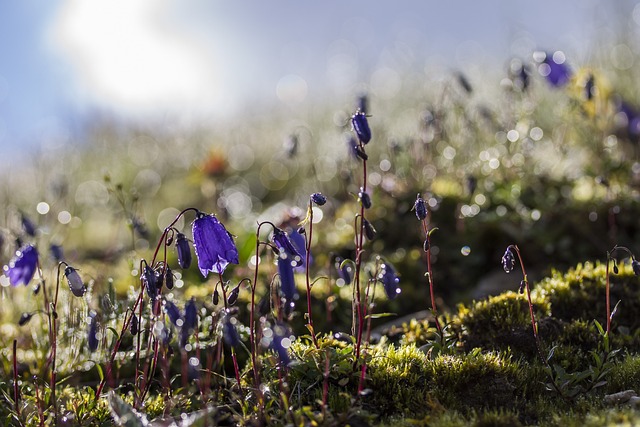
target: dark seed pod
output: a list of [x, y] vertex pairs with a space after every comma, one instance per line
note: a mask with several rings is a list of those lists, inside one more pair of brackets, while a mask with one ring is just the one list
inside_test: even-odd
[[617, 265], [614, 260], [613, 270], [614, 274], [618, 275], [617, 274], [619, 273], [619, 269]]
[[134, 312], [132, 315], [132, 317], [130, 327], [130, 331], [133, 336], [137, 335], [139, 331], [139, 322], [138, 318]]
[[368, 123], [367, 118], [365, 113], [361, 111], [356, 111], [356, 113], [351, 117], [352, 127], [358, 138], [363, 144], [367, 144], [371, 139], [371, 131]]
[[29, 322], [33, 316], [33, 313], [25, 312], [24, 314], [23, 312], [18, 322], [19, 326], [23, 326]]
[[189, 243], [185, 235], [181, 233], [177, 233], [176, 244], [177, 251], [178, 257], [178, 262], [179, 266], [183, 269], [187, 269], [191, 265], [192, 257], [190, 249]]
[[365, 209], [367, 209], [371, 208], [371, 201], [370, 197], [366, 191], [361, 187], [359, 192], [358, 193], [358, 197], [362, 205]]
[[212, 298], [212, 301], [213, 305], [218, 305], [219, 301], [219, 293], [217, 287], [214, 291]]

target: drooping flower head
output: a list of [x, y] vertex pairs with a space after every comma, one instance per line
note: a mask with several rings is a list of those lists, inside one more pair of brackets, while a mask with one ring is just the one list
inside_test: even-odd
[[176, 326], [182, 326], [183, 321], [181, 316], [180, 311], [176, 305], [171, 301], [165, 299], [164, 306], [164, 310], [168, 317], [171, 323]]
[[360, 202], [365, 209], [370, 209], [372, 205], [370, 196], [369, 195], [362, 186], [360, 189], [358, 193], [358, 198]]
[[193, 223], [192, 228], [195, 252], [198, 260], [198, 267], [205, 278], [209, 272], [222, 274], [229, 263], [238, 264], [239, 262], [237, 249], [231, 236], [224, 227], [214, 215], [209, 215], [199, 212], [197, 217]]
[[98, 329], [97, 314], [94, 310], [89, 313], [88, 323], [89, 323], [87, 339], [89, 349], [92, 353], [97, 350], [99, 342], [98, 337]]
[[368, 123], [366, 114], [361, 111], [356, 111], [356, 113], [351, 117], [352, 127], [358, 138], [362, 144], [367, 144], [371, 139], [371, 131]]
[[424, 200], [420, 195], [419, 192], [416, 199], [414, 203], [414, 207], [415, 213], [417, 217], [420, 221], [424, 220], [427, 216], [427, 209], [426, 204]]
[[279, 228], [275, 227], [271, 240], [276, 246], [280, 252], [280, 255], [288, 258], [289, 257], [293, 259], [300, 259], [301, 257], [300, 253], [290, 239], [287, 233]]
[[74, 296], [78, 297], [82, 297], [86, 291], [86, 287], [82, 279], [75, 268], [67, 266], [64, 271], [65, 276], [67, 280], [69, 287]]
[[30, 282], [34, 275], [38, 264], [38, 253], [35, 247], [31, 245], [27, 245], [16, 251], [14, 258], [3, 268], [4, 272], [9, 278], [12, 286], [17, 286], [21, 284], [26, 286]]
[[312, 202], [319, 206], [323, 206], [327, 202], [327, 198], [321, 193], [317, 192], [312, 194], [311, 193], [310, 199]]
[[342, 281], [338, 282], [338, 286], [342, 286], [351, 284], [353, 277], [353, 273], [352, 275], [353, 270], [352, 266], [350, 262], [346, 262], [342, 257], [336, 257], [335, 262], [335, 267], [338, 274], [338, 278]]
[[288, 301], [293, 301], [297, 295], [297, 291], [295, 285], [293, 266], [290, 260], [286, 258], [278, 257], [277, 263], [280, 280], [281, 289], [282, 293]]
[[380, 267], [381, 269], [378, 275], [378, 279], [383, 285], [386, 294], [389, 299], [395, 299], [401, 292], [399, 285], [400, 280], [396, 272], [392, 266], [388, 262], [384, 262]]
[[502, 258], [501, 263], [503, 268], [506, 273], [510, 273], [514, 269], [515, 265], [515, 258], [511, 248], [511, 246], [509, 246], [506, 250]]

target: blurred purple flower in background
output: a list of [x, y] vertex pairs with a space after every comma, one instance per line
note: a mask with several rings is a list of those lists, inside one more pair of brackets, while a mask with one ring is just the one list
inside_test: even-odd
[[534, 59], [538, 64], [537, 68], [540, 75], [546, 78], [546, 79], [553, 87], [560, 87], [568, 83], [572, 75], [572, 73], [566, 63], [566, 59], [565, 54], [561, 51], [557, 51], [551, 54], [551, 53], [538, 51], [533, 54]]
[[15, 252], [15, 255], [8, 265], [4, 266], [4, 272], [9, 278], [12, 286], [17, 286], [21, 284], [26, 285], [30, 282], [34, 275], [38, 264], [38, 253], [35, 247], [31, 245], [27, 245]]

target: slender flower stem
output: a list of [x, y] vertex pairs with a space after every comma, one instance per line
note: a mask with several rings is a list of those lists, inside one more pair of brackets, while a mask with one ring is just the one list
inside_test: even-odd
[[310, 199], [309, 204], [309, 232], [306, 240], [305, 269], [306, 286], [307, 296], [307, 321], [308, 319], [307, 327], [311, 334], [313, 342], [316, 348], [319, 349], [319, 345], [317, 340], [312, 318], [311, 295], [310, 272], [309, 274], [310, 266], [310, 254], [313, 232], [313, 209], [312, 202]]
[[610, 280], [609, 265], [613, 257], [614, 252], [619, 251], [624, 251], [630, 256], [632, 260], [635, 260], [635, 256], [627, 247], [615, 245], [611, 250], [607, 252], [606, 270], [605, 274], [606, 282], [605, 286], [606, 312], [606, 332], [607, 336], [610, 336], [612, 316], [611, 314], [610, 297]]
[[[365, 207], [361, 202], [359, 218], [359, 227], [355, 228], [358, 230], [356, 237], [357, 241], [354, 280], [354, 284], [356, 291], [355, 304], [356, 308], [357, 320], [356, 351], [354, 364], [354, 368], [360, 357], [360, 350], [363, 330], [363, 326], [365, 315], [364, 310], [367, 309], [362, 307], [361, 294], [360, 277], [362, 262], [365, 229], [364, 216]], [[367, 185], [367, 161], [363, 159], [363, 180], [362, 191], [366, 193]], [[363, 144], [361, 144], [361, 149], [364, 150]]]
[[254, 379], [254, 387], [259, 398], [259, 404], [262, 405], [262, 396], [260, 390], [260, 384], [259, 373], [257, 363], [256, 327], [255, 322], [255, 298], [256, 288], [258, 281], [258, 277], [260, 261], [260, 232], [261, 226], [265, 223], [259, 223], [256, 232], [255, 266], [254, 273], [254, 279], [251, 285], [250, 325], [250, 347], [252, 368]]
[[13, 377], [14, 399], [14, 406], [16, 414], [17, 419], [20, 420], [21, 413], [20, 412], [20, 406], [19, 402], [20, 398], [18, 378], [17, 359], [17, 341], [15, 338], [13, 341]]
[[442, 327], [439, 321], [434, 289], [433, 273], [431, 259], [431, 247], [430, 242], [429, 229], [425, 219], [422, 220], [423, 230], [425, 234], [425, 239], [427, 239], [427, 249], [425, 255], [427, 267], [427, 271], [431, 302], [432, 306], [432, 311], [434, 318], [436, 327], [440, 336], [441, 344], [444, 339]]

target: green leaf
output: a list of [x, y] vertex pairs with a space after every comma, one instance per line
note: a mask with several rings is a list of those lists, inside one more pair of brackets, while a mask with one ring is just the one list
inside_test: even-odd
[[397, 316], [397, 314], [395, 313], [376, 313], [374, 314], [369, 314], [365, 316], [365, 319], [372, 318], [370, 319], [375, 319], [388, 317]]

